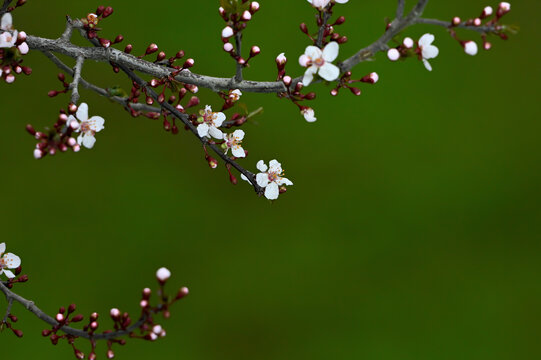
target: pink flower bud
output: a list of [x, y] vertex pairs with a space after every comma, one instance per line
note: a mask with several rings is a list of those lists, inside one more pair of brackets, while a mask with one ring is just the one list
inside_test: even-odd
[[254, 1], [252, 2], [251, 2], [250, 6], [250, 10], [252, 13], [252, 14], [258, 11], [260, 7], [260, 4], [258, 2]]
[[394, 48], [392, 48], [388, 50], [387, 55], [390, 61], [396, 61], [400, 58], [400, 54], [398, 50]]
[[410, 49], [413, 48], [414, 44], [413, 38], [407, 37], [403, 40], [403, 44], [406, 48]]
[[252, 46], [250, 53], [250, 57], [253, 57], [257, 55], [261, 52], [260, 48], [257, 46]]
[[222, 38], [226, 39], [232, 37], [234, 35], [234, 31], [230, 26], [226, 26], [222, 31]]
[[245, 21], [249, 21], [251, 18], [252, 14], [247, 10], [245, 10], [242, 15], [241, 20]]
[[478, 47], [476, 43], [475, 42], [470, 40], [470, 41], [463, 42], [462, 45], [466, 54], [473, 56], [475, 56], [476, 55], [478, 51]]
[[157, 270], [156, 275], [157, 280], [161, 283], [164, 283], [170, 278], [171, 274], [171, 273], [167, 268], [163, 267]]
[[233, 51], [234, 47], [230, 42], [227, 42], [226, 44], [225, 42], [223, 47], [224, 51], [229, 52]]
[[290, 86], [292, 82], [292, 78], [290, 76], [286, 75], [287, 76], [284, 76], [283, 80], [284, 86], [285, 84], [288, 88]]

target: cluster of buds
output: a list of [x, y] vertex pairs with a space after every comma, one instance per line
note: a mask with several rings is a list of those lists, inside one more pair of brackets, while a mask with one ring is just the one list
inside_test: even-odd
[[481, 35], [484, 50], [490, 50], [493, 44], [487, 40], [488, 33], [497, 35], [504, 40], [508, 39], [507, 31], [513, 32], [515, 30], [500, 23], [501, 18], [511, 10], [511, 5], [507, 2], [501, 2], [496, 11], [490, 6], [484, 7], [480, 15], [474, 18], [467, 19], [466, 21], [462, 21], [461, 18], [456, 16], [452, 18], [451, 25], [449, 29], [451, 35], [463, 48], [466, 54], [473, 56], [477, 54], [478, 50], [477, 44], [471, 40], [463, 40], [459, 38], [455, 29], [457, 26], [461, 25], [477, 27], [486, 27], [490, 29], [489, 31], [484, 31]]
[[[160, 79], [153, 79], [149, 82], [149, 86], [153, 88], [157, 88], [161, 87], [162, 89], [157, 98], [157, 102], [161, 104], [165, 102], [175, 107], [177, 111], [184, 113], [189, 109], [199, 105], [200, 101], [198, 97], [194, 95], [188, 97], [188, 94], [194, 94], [198, 92], [198, 87], [194, 85], [182, 83], [175, 80], [172, 75], [171, 77]], [[128, 98], [129, 103], [128, 107], [133, 117], [144, 116], [150, 119], [156, 120], [163, 116], [163, 126], [164, 130], [170, 132], [175, 135], [180, 131], [176, 123], [176, 118], [166, 110], [162, 108], [160, 112], [151, 111], [147, 112], [134, 110], [131, 104], [144, 103], [148, 105], [154, 104], [155, 100], [148, 92], [146, 87], [141, 87], [135, 82], [133, 82], [130, 94]]]
[[[109, 313], [114, 328], [103, 331], [100, 335], [106, 337], [107, 345], [106, 358], [110, 359], [114, 358], [115, 354], [112, 348], [113, 344], [126, 345], [126, 340], [119, 337], [123, 334], [128, 334], [130, 338], [136, 338], [150, 341], [154, 341], [161, 337], [166, 337], [166, 332], [162, 326], [155, 321], [155, 315], [160, 314], [166, 319], [171, 316], [170, 309], [171, 305], [188, 295], [188, 288], [184, 287], [180, 288], [174, 296], [168, 296], [164, 290], [165, 285], [171, 274], [167, 268], [160, 268], [155, 275], [159, 285], [158, 296], [158, 304], [153, 306], [150, 301], [152, 291], [148, 288], [143, 289], [140, 302], [141, 314], [138, 321], [134, 322], [128, 312], [122, 312], [116, 308], [111, 309]], [[67, 308], [61, 307], [55, 316], [56, 324], [51, 328], [42, 330], [42, 336], [48, 337], [53, 345], [57, 345], [61, 340], [65, 340], [73, 349], [76, 359], [82, 359], [86, 357], [85, 353], [76, 346], [75, 342], [79, 337], [67, 333], [63, 333], [62, 328], [66, 328], [75, 323], [80, 323], [85, 319], [82, 314], [74, 315], [76, 308], [76, 304], [72, 304]], [[91, 349], [87, 359], [93, 360], [97, 358], [96, 351], [97, 342], [93, 337], [100, 326], [98, 313], [94, 312], [89, 317], [82, 330], [86, 333], [91, 345]]]
[[[84, 19], [80, 19], [86, 32], [86, 34], [89, 39], [93, 39], [98, 37], [97, 32], [101, 30], [101, 29], [97, 27], [100, 21], [108, 17], [113, 14], [113, 8], [109, 6], [107, 7], [103, 6], [99, 6], [94, 13], [89, 13]], [[98, 38], [103, 47], [107, 47], [111, 45], [111, 41], [106, 39], [102, 39]], [[108, 42], [107, 46], [104, 45]]]
[[[340, 44], [345, 44], [348, 40], [347, 36], [342, 35], [335, 31], [335, 27], [341, 25], [345, 22], [346, 18], [344, 16], [340, 16], [336, 19], [334, 23], [330, 24], [326, 23], [326, 18], [332, 16], [332, 6], [325, 9], [326, 12], [320, 12], [318, 17], [316, 19], [316, 23], [319, 30], [322, 26], [323, 28], [322, 46], [329, 42], [334, 41]], [[312, 44], [316, 45], [318, 41], [319, 31], [317, 33], [313, 34], [310, 32], [306, 23], [301, 23], [299, 29], [314, 43]]]
[[7, 83], [12, 83], [16, 80], [16, 75], [22, 73], [29, 76], [32, 72], [32, 68], [21, 65], [23, 61], [22, 57], [29, 52], [29, 47], [26, 41], [27, 34], [23, 31], [19, 32], [13, 28], [13, 20], [11, 12], [6, 12], [2, 17], [0, 21], [0, 77]]
[[337, 96], [341, 88], [345, 88], [349, 89], [354, 95], [358, 96], [362, 93], [360, 88], [354, 87], [349, 84], [356, 83], [360, 83], [358, 82], [364, 83], [373, 84], [377, 83], [379, 79], [379, 75], [375, 72], [366, 75], [360, 79], [351, 79], [352, 73], [351, 71], [348, 71], [343, 74], [338, 82], [337, 86], [331, 90], [331, 96]]
[[235, 46], [230, 42], [231, 38], [234, 38], [244, 30], [254, 14], [259, 10], [260, 6], [258, 2], [245, 0], [238, 0], [233, 2], [227, 1], [221, 1], [221, 7], [219, 8], [219, 12], [222, 18], [226, 23], [226, 27], [222, 30], [221, 37], [223, 44], [223, 48], [239, 65], [248, 66], [248, 62], [254, 57], [258, 55], [261, 51], [258, 46], [252, 46], [248, 58], [243, 58], [237, 43], [237, 48], [235, 51]]
[[67, 113], [64, 109], [61, 109], [57, 120], [54, 124], [52, 129], [47, 129], [43, 132], [36, 131], [32, 125], [28, 124], [26, 127], [27, 132], [35, 138], [38, 142], [36, 145], [34, 152], [34, 158], [40, 159], [47, 155], [54, 155], [58, 152], [67, 152], [70, 148], [75, 152], [80, 151], [81, 146], [72, 135], [76, 129], [74, 123], [73, 126], [67, 124], [70, 115], [75, 114], [78, 108], [73, 104], [69, 104]]

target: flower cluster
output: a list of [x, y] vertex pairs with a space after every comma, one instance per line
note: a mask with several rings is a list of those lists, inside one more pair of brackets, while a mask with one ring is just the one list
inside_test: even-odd
[[[256, 168], [261, 172], [255, 176], [257, 184], [262, 188], [264, 188], [264, 196], [270, 200], [276, 200], [280, 193], [286, 192], [286, 186], [290, 186], [294, 184], [288, 179], [283, 176], [284, 172], [280, 163], [276, 160], [271, 160], [268, 167], [262, 159], [256, 164]], [[242, 179], [249, 182], [248, 178], [242, 175]]]
[[0, 75], [6, 83], [14, 83], [17, 74], [23, 73], [26, 75], [30, 75], [32, 71], [32, 68], [20, 65], [23, 61], [22, 56], [27, 54], [29, 51], [29, 47], [26, 41], [26, 33], [23, 31], [19, 32], [13, 28], [13, 18], [11, 13], [7, 11], [0, 20]]
[[[75, 152], [79, 152], [81, 145], [89, 149], [93, 148], [96, 141], [95, 134], [104, 129], [104, 124], [105, 120], [99, 116], [88, 117], [88, 105], [82, 102], [78, 108], [73, 104], [69, 104], [67, 113], [62, 109], [58, 118], [52, 129], [50, 129], [46, 132], [38, 132], [30, 125], [26, 126], [27, 131], [38, 140], [34, 153], [35, 159], [40, 159], [47, 155], [55, 155], [58, 151], [65, 152], [70, 148]], [[79, 133], [77, 140], [71, 136], [75, 133]]]
[[[439, 53], [439, 49], [435, 46], [431, 44], [435, 41], [435, 35], [426, 33], [422, 36], [416, 44], [411, 38], [407, 37], [404, 39], [403, 43], [396, 48], [392, 48], [388, 50], [387, 55], [390, 61], [397, 61], [402, 57], [406, 57], [410, 55], [410, 51], [414, 51], [414, 52], [423, 63], [425, 67], [428, 71], [432, 71], [432, 67], [428, 60], [432, 59], [437, 57]], [[416, 46], [414, 50], [415, 44]]]

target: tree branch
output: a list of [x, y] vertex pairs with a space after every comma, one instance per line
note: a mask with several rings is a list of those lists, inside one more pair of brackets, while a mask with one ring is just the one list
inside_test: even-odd
[[[148, 317], [148, 315], [143, 313], [139, 320], [125, 329], [113, 332], [107, 332], [95, 334], [90, 334], [87, 332], [67, 326], [63, 326], [59, 329], [69, 335], [96, 340], [108, 340], [117, 338], [128, 335], [136, 330], [144, 324]], [[18, 302], [37, 317], [48, 324], [54, 327], [58, 326], [59, 324], [55, 319], [44, 312], [31, 301], [24, 298], [8, 289], [3, 282], [0, 282], [0, 291], [4, 293], [8, 302]]]

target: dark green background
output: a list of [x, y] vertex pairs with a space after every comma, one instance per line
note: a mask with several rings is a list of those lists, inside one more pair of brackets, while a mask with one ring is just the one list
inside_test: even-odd
[[[118, 106], [85, 90], [82, 94], [92, 113], [104, 116], [106, 124], [93, 150], [36, 161], [31, 157], [35, 141], [23, 130], [28, 122], [39, 128], [53, 123], [59, 109], [67, 104], [67, 96], [49, 99], [46, 91], [58, 87], [55, 67], [40, 53], [29, 54], [25, 62], [35, 70], [32, 76], [1, 87], [0, 192], [0, 240], [21, 257], [31, 282], [16, 289], [50, 313], [74, 301], [85, 315], [95, 310], [105, 315], [112, 306], [136, 313], [140, 289], [154, 284], [153, 273], [160, 265], [172, 269], [171, 288], [187, 284], [192, 294], [173, 309], [173, 318], [163, 323], [169, 335], [158, 343], [130, 341], [128, 347], [115, 349], [119, 359], [397, 359], [533, 359], [541, 357], [540, 208], [539, 90], [540, 66], [539, 0], [514, 2], [505, 22], [520, 25], [521, 32], [506, 42], [495, 39], [493, 50], [469, 58], [441, 27], [419, 26], [406, 31], [412, 38], [432, 31], [441, 50], [431, 74], [416, 60], [391, 64], [383, 54], [354, 68], [355, 77], [377, 70], [381, 81], [375, 86], [364, 86], [361, 98], [346, 92], [334, 99], [323, 85], [315, 85], [317, 124], [307, 124], [292, 104], [270, 95], [247, 94], [242, 98], [252, 109], [262, 105], [266, 112], [246, 127], [245, 147], [251, 155], [241, 163], [254, 170], [257, 160], [278, 158], [295, 185], [274, 204], [256, 196], [247, 184], [230, 185], [224, 168], [209, 170], [196, 139], [185, 132], [175, 137], [162, 131], [160, 123], [142, 118], [133, 119]], [[152, 41], [171, 54], [181, 48], [197, 61], [194, 71], [217, 76], [233, 76], [234, 66], [221, 48], [219, 36], [223, 23], [217, 13], [218, 1], [116, 1], [107, 2], [115, 8], [115, 15], [102, 23], [105, 35], [123, 34], [139, 54]], [[288, 71], [295, 76], [302, 72], [296, 60], [308, 43], [297, 24], [311, 21], [314, 13], [305, 1], [264, 1], [245, 34], [245, 45], [259, 44], [263, 52], [245, 73], [248, 79], [272, 80], [275, 76], [274, 56], [283, 51], [290, 60]], [[341, 60], [378, 38], [384, 28], [384, 17], [394, 15], [395, 1], [352, 1], [335, 9], [348, 17], [342, 31], [351, 40], [341, 47]], [[33, 1], [14, 13], [15, 25], [31, 34], [54, 38], [62, 32], [65, 14], [81, 17], [94, 10], [100, 2]], [[55, 348], [39, 335], [44, 325], [18, 306], [14, 308], [26, 337], [20, 340], [7, 333], [0, 334], [3, 359], [62, 359], [74, 356], [65, 343]], [[488, 1], [431, 1], [426, 10], [427, 17], [476, 16]], [[103, 86], [129, 84], [104, 64], [86, 63], [83, 76]], [[206, 90], [201, 92], [202, 102], [218, 106], [218, 99]]]

